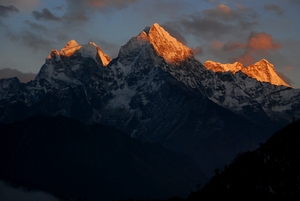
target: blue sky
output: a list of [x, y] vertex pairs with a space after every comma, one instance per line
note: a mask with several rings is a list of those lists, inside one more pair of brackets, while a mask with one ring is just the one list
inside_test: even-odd
[[264, 58], [273, 64], [277, 72], [294, 87], [300, 88], [300, 41], [299, 37], [300, 29], [300, 0], [294, 0], [189, 0], [61, 0], [0, 0], [0, 68], [10, 68], [19, 70], [23, 72], [30, 72], [37, 73], [52, 49], [61, 49], [69, 40], [74, 39], [80, 44], [85, 44], [91, 41], [95, 42], [104, 52], [112, 58], [116, 57], [120, 47], [126, 43], [130, 38], [139, 34], [146, 26], [150, 26], [154, 23], [158, 23], [165, 28], [168, 32], [193, 50], [196, 58], [203, 63], [207, 60], [211, 60], [223, 63], [239, 61], [246, 65], [254, 63]]

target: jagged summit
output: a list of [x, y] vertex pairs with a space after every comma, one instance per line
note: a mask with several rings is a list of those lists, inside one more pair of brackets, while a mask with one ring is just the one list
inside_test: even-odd
[[281, 79], [276, 72], [273, 64], [272, 64], [265, 59], [262, 59], [254, 64], [247, 67], [248, 68], [243, 69], [243, 72], [249, 76], [255, 78], [260, 81], [265, 82], [269, 82], [275, 85], [279, 85], [290, 86]]
[[235, 73], [243, 69], [244, 67], [240, 62], [236, 62], [231, 64], [232, 63], [225, 64], [219, 63], [221, 62], [216, 62], [209, 60], [207, 60], [204, 64], [207, 69], [212, 70], [215, 72], [226, 72], [230, 71], [234, 73]]
[[191, 49], [185, 46], [175, 38], [173, 37], [158, 24], [154, 23], [151, 27], [146, 27], [138, 36], [140, 39], [149, 41], [154, 47], [155, 50], [158, 55], [164, 58], [166, 62], [173, 64], [177, 64], [187, 59], [188, 58], [193, 56], [193, 53]]
[[84, 57], [87, 57], [95, 59], [97, 62], [97, 58], [95, 57], [99, 56], [100, 59], [103, 65], [103, 66], [107, 66], [111, 60], [109, 56], [105, 54], [104, 54], [100, 47], [95, 44], [94, 42], [89, 42], [88, 44], [80, 45], [74, 40], [70, 40], [60, 51], [54, 50], [53, 49], [49, 55], [48, 55], [47, 59], [55, 59], [57, 62], [60, 58], [60, 56], [64, 56], [69, 57], [78, 52]]
[[227, 72], [229, 71], [235, 74], [236, 72], [240, 71], [249, 76], [250, 77], [254, 78], [259, 81], [264, 82], [268, 82], [274, 85], [280, 86], [281, 85], [291, 87], [291, 86], [281, 79], [275, 70], [274, 65], [265, 59], [261, 59], [261, 60], [252, 65], [245, 67], [240, 63], [239, 62], [223, 64], [218, 62], [216, 62], [209, 60], [204, 63], [204, 65], [206, 68], [215, 72]]
[[75, 54], [73, 53], [82, 47], [83, 46], [80, 46], [75, 40], [71, 40], [68, 42], [67, 43], [64, 48], [61, 49], [59, 53], [61, 54], [59, 55], [68, 56], [72, 56], [70, 55]]

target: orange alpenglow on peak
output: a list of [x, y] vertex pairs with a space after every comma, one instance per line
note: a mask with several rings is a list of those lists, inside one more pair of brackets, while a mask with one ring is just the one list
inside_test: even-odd
[[146, 27], [142, 33], [137, 36], [140, 39], [149, 41], [153, 46], [157, 54], [165, 59], [166, 62], [173, 64], [178, 64], [183, 61], [190, 57], [193, 57], [193, 53], [191, 49], [185, 46], [175, 38], [173, 37], [158, 24], [156, 23], [150, 27]]
[[103, 52], [99, 46], [98, 46], [93, 42], [88, 42], [90, 43], [83, 45], [79, 45], [75, 40], [71, 40], [64, 46], [66, 47], [62, 48], [59, 52], [56, 50], [52, 50], [51, 52], [47, 58], [48, 59], [54, 58], [59, 59], [60, 56], [64, 56], [69, 57], [73, 55], [74, 53], [78, 51], [84, 57], [88, 57], [92, 58], [96, 60], [96, 55], [98, 55], [103, 65], [103, 66], [107, 66], [111, 60], [109, 56], [103, 53]]
[[104, 66], [107, 66], [111, 60], [111, 58], [107, 55], [103, 53], [102, 49], [93, 42], [89, 42], [89, 44], [95, 46], [97, 51], [97, 53], [99, 56]]
[[66, 45], [65, 47], [61, 49], [59, 53], [60, 53], [60, 55], [64, 56], [68, 56], [68, 57], [72, 55], [73, 53], [74, 55], [74, 52], [81, 48], [81, 44], [80, 46], [75, 40], [70, 40]]
[[268, 82], [274, 85], [280, 86], [281, 85], [289, 87], [292, 87], [284, 81], [280, 77], [275, 70], [274, 66], [265, 59], [262, 59], [254, 64], [246, 67], [244, 67], [242, 63], [236, 62], [232, 64], [228, 63], [229, 64], [223, 64], [209, 60], [204, 63], [204, 66], [209, 70], [211, 70], [215, 72], [226, 72], [230, 71], [234, 74], [239, 71], [240, 71], [249, 76], [259, 81], [264, 82]]

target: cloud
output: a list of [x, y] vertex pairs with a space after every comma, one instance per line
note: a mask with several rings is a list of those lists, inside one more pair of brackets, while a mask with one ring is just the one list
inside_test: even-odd
[[187, 34], [191, 34], [198, 38], [213, 39], [219, 38], [223, 37], [227, 35], [235, 35], [244, 31], [248, 31], [252, 29], [257, 23], [257, 15], [255, 11], [251, 8], [245, 7], [241, 5], [237, 5], [233, 9], [224, 4], [220, 4], [215, 7], [210, 9], [207, 9], [201, 12], [196, 12], [181, 18], [176, 19], [175, 22], [180, 25]]
[[222, 46], [221, 48], [225, 51], [229, 51], [237, 49], [243, 49], [247, 47], [247, 44], [245, 44], [238, 42], [230, 42], [232, 43], [227, 43]]
[[[274, 51], [281, 48], [281, 44], [279, 43], [275, 43], [272, 36], [270, 34], [263, 32], [259, 33], [255, 32], [251, 32], [249, 36], [247, 42], [241, 42], [237, 41], [224, 43], [220, 42], [213, 42], [211, 45], [212, 49], [221, 53], [233, 57], [228, 61], [233, 62], [238, 61], [244, 64], [245, 65], [249, 65], [255, 62], [256, 60], [266, 56], [270, 51]], [[231, 56], [234, 55], [239, 55], [235, 57]]]
[[71, 21], [88, 21], [90, 17], [90, 15], [97, 11], [103, 12], [107, 12], [115, 10], [115, 9], [120, 10], [125, 8], [131, 4], [138, 2], [138, 0], [87, 0], [66, 0], [67, 6], [67, 10], [64, 16], [64, 19], [70, 22]]
[[213, 40], [211, 44], [211, 47], [214, 49], [219, 49], [223, 48], [225, 44], [223, 42], [219, 41]]
[[284, 72], [290, 72], [294, 70], [295, 69], [291, 66], [284, 66], [283, 69]]
[[249, 48], [255, 50], [263, 50], [261, 51], [273, 50], [281, 48], [281, 44], [277, 43], [274, 43], [272, 36], [270, 34], [262, 32], [263, 33], [260, 33], [252, 32], [249, 37], [247, 44], [247, 48]]
[[242, 50], [245, 52], [239, 56], [235, 58], [231, 59], [231, 61], [238, 61], [246, 65], [252, 64], [255, 60], [255, 56], [258, 55], [264, 55], [269, 53], [267, 52], [278, 49], [282, 48], [280, 43], [275, 43], [272, 36], [270, 34], [263, 32], [262, 33], [252, 32], [249, 37], [247, 43], [234, 42], [226, 43], [222, 48], [223, 51], [227, 52], [235, 50]]
[[264, 7], [265, 10], [274, 12], [278, 15], [282, 15], [284, 14], [284, 10], [279, 6], [274, 4], [266, 4], [268, 5], [264, 5], [263, 9]]
[[198, 47], [192, 48], [192, 49], [195, 56], [198, 56], [203, 54], [203, 48], [200, 46], [196, 46]]
[[33, 17], [37, 20], [44, 20], [48, 21], [47, 20], [54, 21], [58, 21], [62, 20], [58, 17], [52, 14], [48, 9], [44, 8], [42, 11], [42, 12], [37, 11], [33, 11], [32, 13]]
[[[300, 6], [300, 1], [298, 0], [286, 0], [290, 3], [291, 3], [291, 4]], [[287, 1], [285, 0], [283, 0], [285, 1]]]
[[46, 34], [50, 31], [43, 25], [32, 22], [28, 20], [27, 20], [23, 22], [25, 23], [24, 24], [28, 26], [28, 29], [33, 31], [34, 30], [40, 33]]
[[89, 5], [94, 6], [97, 8], [105, 9], [106, 8], [111, 8], [122, 9], [133, 3], [137, 2], [138, 0], [106, 0], [84, 0], [85, 4]]
[[8, 6], [12, 5], [18, 8], [20, 12], [21, 11], [27, 11], [31, 10], [30, 11], [35, 8], [40, 4], [40, 0], [0, 0], [0, 5]]
[[60, 42], [58, 39], [59, 32], [54, 32], [48, 29], [47, 26], [35, 23], [32, 22], [27, 20], [28, 21], [24, 21], [24, 25], [25, 25], [22, 29], [17, 31], [9, 28], [8, 26], [5, 30], [5, 33], [6, 37], [10, 39], [11, 41], [16, 42], [20, 45], [21, 44], [32, 49], [35, 52], [42, 53], [40, 52], [48, 53], [52, 48], [53, 50], [56, 43]]
[[7, 17], [12, 13], [18, 13], [19, 11], [17, 8], [11, 5], [10, 6], [6, 6], [0, 5], [0, 17]]

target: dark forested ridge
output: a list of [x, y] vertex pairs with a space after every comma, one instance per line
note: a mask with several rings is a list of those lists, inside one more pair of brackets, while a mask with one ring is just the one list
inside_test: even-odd
[[201, 198], [221, 196], [236, 197], [243, 195], [243, 197], [256, 197], [263, 196], [273, 198], [284, 198], [295, 197], [300, 198], [300, 165], [299, 161], [300, 157], [300, 121], [289, 124], [289, 125], [272, 135], [267, 141], [254, 151], [242, 153], [229, 165], [225, 166], [223, 170], [216, 169], [215, 174], [208, 184], [198, 191], [191, 194], [187, 200], [196, 200]]
[[216, 169], [215, 174], [208, 183], [202, 186], [197, 185], [200, 189], [191, 193], [187, 198], [171, 197], [164, 201], [184, 201], [205, 200], [233, 198], [238, 200], [243, 199], [255, 199], [259, 198], [275, 200], [291, 199], [295, 200], [300, 198], [300, 165], [299, 161], [300, 155], [300, 120], [299, 120], [288, 125], [284, 128], [272, 135], [265, 143], [261, 143], [259, 148], [253, 151], [244, 152], [235, 158], [233, 162], [222, 169]]
[[90, 200], [135, 199], [163, 199], [175, 195], [186, 197], [199, 181], [207, 179], [202, 175], [197, 164], [189, 157], [183, 154], [175, 153], [165, 149], [161, 145], [155, 144], [143, 143], [114, 128], [98, 124], [87, 126], [78, 121], [61, 116], [54, 117], [36, 116], [23, 121], [6, 124], [0, 124], [0, 179], [18, 186], [40, 189], [50, 193], [64, 200], [76, 199], [81, 196], [86, 197]]

